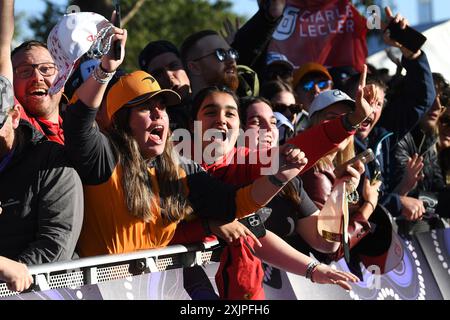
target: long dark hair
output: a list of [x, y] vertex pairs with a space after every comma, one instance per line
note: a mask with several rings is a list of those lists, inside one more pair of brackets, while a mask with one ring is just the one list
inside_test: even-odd
[[[242, 127], [246, 127], [247, 113], [249, 107], [253, 104], [260, 102], [266, 103], [273, 111], [272, 106], [270, 101], [263, 97], [245, 97], [240, 100], [239, 111], [241, 123]], [[290, 201], [294, 204], [295, 208], [299, 207], [301, 200], [298, 191], [295, 187], [293, 182], [291, 180], [279, 193], [280, 196]]]
[[[127, 208], [133, 216], [140, 218], [147, 222], [151, 220], [153, 210], [159, 211], [164, 220], [168, 223], [180, 221], [186, 216], [192, 213], [192, 208], [186, 196], [188, 191], [182, 182], [183, 178], [179, 168], [178, 157], [173, 148], [172, 142], [167, 139], [163, 153], [152, 160], [144, 159], [140, 152], [139, 147], [131, 132], [129, 121], [131, 108], [122, 108], [114, 114], [110, 128], [108, 130], [108, 135], [113, 145], [123, 172], [123, 189], [125, 196]], [[155, 193], [151, 190], [157, 187], [152, 184], [150, 176], [148, 172], [149, 164], [155, 168], [156, 172], [157, 183], [159, 188], [159, 205]]]

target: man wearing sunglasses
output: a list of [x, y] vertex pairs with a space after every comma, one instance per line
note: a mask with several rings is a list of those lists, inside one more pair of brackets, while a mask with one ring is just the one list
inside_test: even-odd
[[203, 88], [214, 85], [223, 85], [228, 87], [234, 91], [236, 91], [239, 85], [239, 81], [236, 61], [239, 57], [238, 52], [229, 45], [222, 36], [212, 30], [204, 30], [193, 34], [186, 38], [183, 43], [180, 50], [182, 59], [191, 81], [192, 90], [194, 95]]
[[62, 120], [59, 114], [59, 104], [62, 94], [62, 90], [54, 95], [50, 95], [48, 91], [56, 77], [58, 72], [53, 59], [48, 50], [45, 44], [37, 41], [28, 41], [22, 44], [11, 52], [10, 51], [14, 28], [13, 0], [6, 0], [0, 2], [0, 12], [1, 16], [0, 27], [0, 71], [9, 79], [13, 82], [15, 96], [22, 106], [21, 111], [21, 117], [31, 123], [50, 140], [63, 144], [64, 138], [62, 127]]
[[333, 89], [333, 85], [332, 78], [330, 74], [326, 68], [320, 64], [314, 62], [310, 62], [303, 65], [297, 70], [295, 71], [293, 81], [293, 87], [297, 95], [298, 103], [303, 106], [304, 111], [309, 111], [309, 107], [316, 96], [321, 92]]

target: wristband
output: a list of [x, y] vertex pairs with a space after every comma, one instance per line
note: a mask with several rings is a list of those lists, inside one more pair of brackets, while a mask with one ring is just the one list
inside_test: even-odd
[[101, 63], [97, 65], [92, 73], [94, 80], [101, 84], [106, 84], [111, 80], [115, 73], [115, 71], [111, 72], [106, 72], [101, 65]]
[[281, 188], [285, 186], [288, 182], [289, 181], [283, 181], [279, 179], [274, 175], [269, 175], [268, 178], [271, 183], [276, 186]]
[[320, 262], [316, 261], [311, 261], [307, 266], [306, 272], [305, 274], [305, 278], [310, 279], [313, 283], [312, 275], [314, 271], [320, 264]]
[[360, 123], [356, 125], [352, 125], [349, 120], [348, 118], [350, 113], [347, 113], [341, 118], [342, 120], [343, 127], [349, 132], [359, 129], [360, 125]]
[[365, 199], [365, 203], [367, 203], [372, 207], [373, 211], [375, 211], [375, 207], [370, 201], [366, 200]]

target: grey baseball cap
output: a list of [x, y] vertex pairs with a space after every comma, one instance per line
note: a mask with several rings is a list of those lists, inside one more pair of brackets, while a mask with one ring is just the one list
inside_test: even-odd
[[8, 114], [8, 113], [14, 105], [15, 104], [14, 97], [14, 93], [13, 88], [10, 81], [5, 77], [0, 75], [0, 129], [1, 129], [6, 121]]
[[344, 92], [340, 90], [335, 89], [333, 90], [328, 90], [320, 93], [316, 96], [311, 104], [309, 109], [309, 113], [310, 117], [316, 112], [320, 111], [328, 107], [333, 104], [340, 102], [344, 102], [348, 104], [353, 108], [355, 107], [355, 101]]

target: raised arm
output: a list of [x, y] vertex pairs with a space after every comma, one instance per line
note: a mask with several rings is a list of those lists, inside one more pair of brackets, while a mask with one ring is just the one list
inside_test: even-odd
[[[79, 88], [76, 92], [79, 99], [87, 106], [93, 108], [99, 108], [103, 99], [103, 97], [106, 91], [107, 83], [102, 84], [98, 82], [91, 75]], [[101, 62], [100, 67], [106, 72], [110, 73], [115, 72], [122, 63], [124, 59], [125, 55], [125, 46], [127, 38], [127, 30], [118, 28], [114, 28], [114, 32], [115, 34], [112, 40], [114, 44], [116, 40], [120, 40], [121, 46], [122, 48], [121, 53], [121, 57], [118, 61], [114, 59], [114, 53], [111, 49], [108, 54], [103, 56]]]
[[286, 142], [296, 146], [303, 151], [308, 159], [308, 164], [303, 170], [304, 173], [315, 164], [318, 160], [332, 151], [343, 141], [355, 133], [356, 127], [361, 123], [373, 112], [373, 108], [364, 96], [364, 88], [366, 87], [367, 67], [365, 64], [359, 82], [359, 86], [355, 101], [355, 110], [339, 118], [330, 121], [326, 121], [310, 128], [290, 139]]
[[11, 47], [14, 31], [14, 0], [2, 0], [0, 3], [0, 74], [4, 76], [9, 79], [12, 84], [13, 82], [13, 71], [11, 59]]
[[[66, 150], [69, 157], [74, 164], [81, 177], [84, 184], [96, 184], [104, 182], [109, 178], [116, 165], [116, 161], [112, 147], [105, 136], [101, 134], [98, 127], [95, 123], [95, 117], [105, 94], [107, 83], [102, 84], [96, 81], [91, 75], [80, 87], [76, 92], [77, 101], [68, 107], [64, 121], [65, 143]], [[122, 50], [122, 56], [120, 60], [114, 60], [110, 53], [102, 58], [101, 67], [108, 72], [114, 72], [120, 65], [123, 61], [125, 52], [124, 48], [127, 36], [126, 30], [114, 28], [115, 35], [112, 41], [121, 40]]]
[[[384, 39], [387, 44], [396, 47], [400, 49], [402, 53], [402, 66], [406, 69], [407, 73], [404, 80], [405, 82], [404, 87], [393, 95], [381, 116], [380, 123], [383, 127], [390, 131], [394, 132], [394, 138], [391, 138], [392, 145], [397, 144], [404, 136], [408, 132], [413, 128], [432, 105], [436, 96], [431, 70], [426, 56], [423, 51], [411, 52], [400, 44], [391, 39], [388, 30], [384, 34]], [[393, 21], [399, 24], [403, 30], [408, 24], [407, 20], [398, 14], [394, 17], [389, 7], [386, 7], [386, 15], [388, 18], [388, 22]]]
[[240, 57], [238, 63], [254, 68], [254, 65], [260, 55], [264, 53], [271, 39], [272, 34], [281, 19], [286, 2], [286, 0], [272, 0], [270, 1], [264, 0], [260, 2], [260, 7], [257, 13], [238, 30], [231, 45], [234, 48], [239, 52]]

